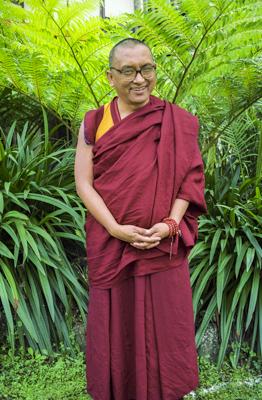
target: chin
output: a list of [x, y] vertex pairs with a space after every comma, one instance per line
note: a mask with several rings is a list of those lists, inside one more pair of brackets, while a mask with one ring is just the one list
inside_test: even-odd
[[134, 104], [141, 104], [145, 103], [149, 101], [149, 97], [150, 97], [149, 95], [146, 95], [142, 96], [132, 96], [132, 98], [130, 98], [130, 102]]

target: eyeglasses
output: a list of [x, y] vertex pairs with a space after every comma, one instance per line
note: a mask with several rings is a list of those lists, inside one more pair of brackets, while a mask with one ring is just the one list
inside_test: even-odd
[[136, 77], [138, 73], [140, 73], [144, 79], [149, 79], [153, 78], [155, 73], [156, 65], [147, 64], [138, 69], [137, 71], [135, 68], [131, 67], [126, 67], [120, 70], [114, 67], [110, 67], [110, 69], [113, 69], [120, 73], [125, 81], [133, 81]]

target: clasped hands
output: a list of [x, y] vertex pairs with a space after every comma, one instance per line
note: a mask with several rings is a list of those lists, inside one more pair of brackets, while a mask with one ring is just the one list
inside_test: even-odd
[[157, 246], [160, 242], [160, 240], [164, 238], [169, 236], [169, 228], [167, 224], [163, 222], [154, 224], [150, 229], [147, 229], [133, 225], [122, 225], [118, 224], [116, 228], [112, 233], [112, 237], [113, 236], [119, 239], [128, 242], [132, 246], [141, 250], [150, 249]]

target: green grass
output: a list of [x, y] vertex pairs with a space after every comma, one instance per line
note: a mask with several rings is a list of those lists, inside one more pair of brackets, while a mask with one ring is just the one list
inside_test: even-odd
[[[76, 348], [75, 356], [70, 356], [61, 344], [61, 352], [55, 354], [53, 358], [34, 352], [30, 349], [26, 352], [22, 349], [13, 357], [10, 351], [3, 347], [0, 353], [0, 400], [93, 400], [85, 393], [85, 354]], [[253, 359], [252, 363], [245, 362], [243, 366], [238, 367], [234, 369], [226, 362], [220, 372], [207, 358], [199, 357], [200, 379], [201, 384], [195, 395], [187, 395], [184, 400], [189, 400], [193, 399], [200, 400], [262, 400], [262, 380], [254, 385], [243, 384], [243, 382], [253, 379], [261, 373], [261, 363]]]
[[75, 358], [68, 355], [58, 354], [51, 360], [45, 356], [38, 354], [34, 354], [30, 349], [30, 353], [24, 354], [21, 352], [13, 358], [10, 354], [1, 354], [0, 379], [0, 400], [67, 400], [92, 400], [85, 392], [85, 373], [84, 354], [80, 351]]
[[185, 396], [185, 400], [197, 399], [198, 400], [262, 400], [262, 375], [260, 375], [262, 370], [262, 363], [255, 359], [249, 364], [243, 360], [242, 361], [243, 365], [233, 369], [227, 359], [219, 372], [215, 365], [205, 358], [201, 357], [199, 358], [200, 380], [200, 385], [194, 397], [191, 395]]

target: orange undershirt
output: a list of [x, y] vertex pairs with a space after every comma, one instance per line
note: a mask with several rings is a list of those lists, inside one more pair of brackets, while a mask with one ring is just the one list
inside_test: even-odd
[[103, 136], [103, 134], [107, 132], [114, 124], [113, 119], [111, 113], [110, 104], [112, 103], [108, 103], [104, 105], [104, 111], [102, 119], [97, 129], [95, 141], [96, 141]]

